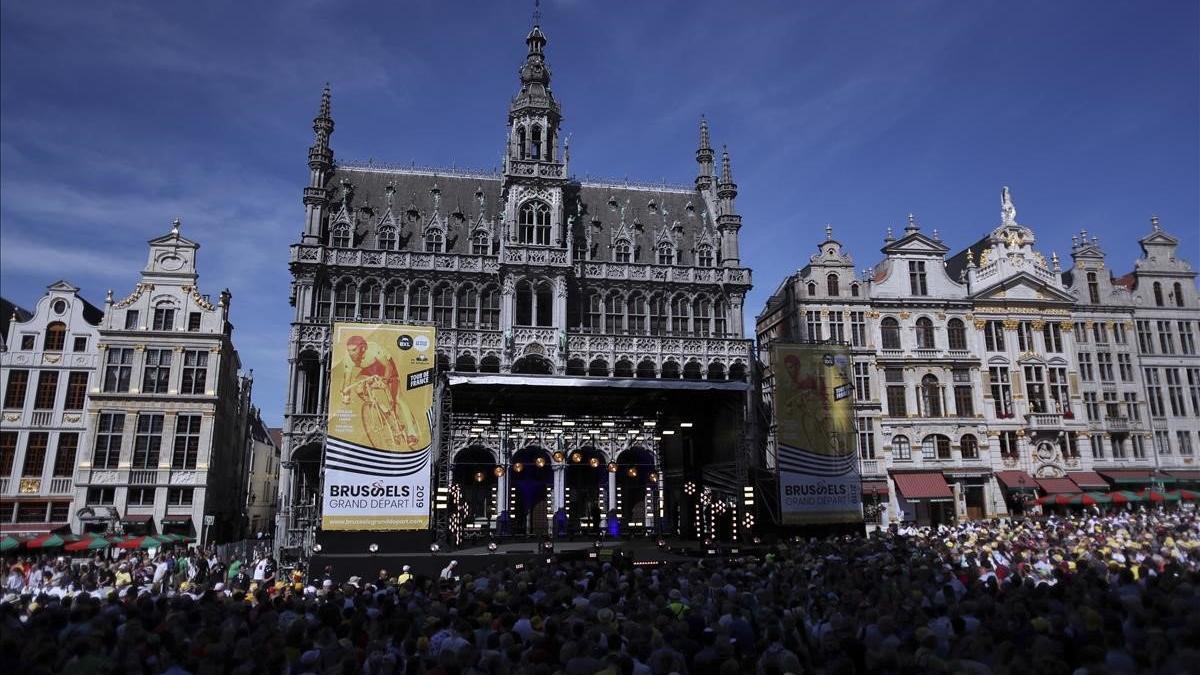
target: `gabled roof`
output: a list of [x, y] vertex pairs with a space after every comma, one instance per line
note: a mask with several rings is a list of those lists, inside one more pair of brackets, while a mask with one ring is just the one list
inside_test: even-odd
[[886, 244], [881, 250], [885, 255], [910, 253], [927, 253], [941, 256], [948, 252], [949, 248], [939, 241], [925, 235], [919, 231], [909, 231], [901, 238]]
[[[1001, 279], [983, 288], [975, 290], [970, 297], [978, 301], [991, 299], [1002, 300], [1038, 299], [1071, 303], [1075, 302], [1075, 297], [1051, 285], [1044, 280], [1024, 271], [1020, 271], [1012, 276]], [[1042, 298], [1032, 297], [1026, 299], [1012, 293], [1018, 287], [1023, 287], [1041, 293]]]

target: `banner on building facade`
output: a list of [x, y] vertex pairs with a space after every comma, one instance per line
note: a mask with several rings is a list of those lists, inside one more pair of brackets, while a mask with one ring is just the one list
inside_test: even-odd
[[323, 530], [414, 530], [428, 528], [435, 372], [435, 328], [386, 324], [339, 323], [334, 325], [330, 372], [322, 520]]
[[849, 350], [845, 345], [821, 344], [776, 344], [771, 347], [771, 361], [774, 372], [777, 463], [782, 521], [786, 525], [845, 523], [862, 522], [861, 484], [855, 447], [853, 378]]

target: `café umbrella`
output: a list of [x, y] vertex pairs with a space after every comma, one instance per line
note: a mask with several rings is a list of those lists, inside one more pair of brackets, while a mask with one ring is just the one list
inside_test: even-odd
[[1179, 501], [1179, 495], [1150, 488], [1138, 492], [1140, 496], [1147, 501], [1155, 503], [1159, 503], [1167, 501]]
[[8, 551], [13, 550], [19, 547], [22, 541], [10, 535], [5, 535], [0, 541], [0, 551]]
[[37, 536], [24, 542], [26, 549], [49, 548], [53, 548], [62, 547], [65, 542], [62, 536], [50, 533]]
[[64, 551], [73, 552], [92, 550], [101, 550], [107, 548], [112, 545], [112, 541], [100, 535], [91, 534], [83, 538], [78, 541], [69, 543], [64, 546]]
[[159, 548], [165, 542], [161, 539], [154, 536], [146, 535], [148, 536], [141, 536], [131, 537], [115, 544], [116, 548], [129, 549], [143, 549]]

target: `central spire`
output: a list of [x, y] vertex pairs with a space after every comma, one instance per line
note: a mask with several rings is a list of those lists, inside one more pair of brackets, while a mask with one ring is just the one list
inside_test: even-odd
[[[520, 90], [511, 100], [508, 118], [508, 125], [510, 129], [508, 162], [516, 161], [561, 164], [558, 149], [561, 118], [560, 108], [549, 87], [551, 74], [545, 60], [545, 47], [548, 41], [540, 26], [540, 5], [535, 5], [533, 25], [525, 40], [527, 51], [525, 59], [519, 70]], [[545, 172], [537, 170], [538, 175]]]

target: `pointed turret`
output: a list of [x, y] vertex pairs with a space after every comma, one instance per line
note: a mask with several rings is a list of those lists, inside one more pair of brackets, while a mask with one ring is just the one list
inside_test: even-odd
[[[506, 174], [554, 178], [565, 178], [566, 172], [558, 151], [561, 110], [550, 88], [551, 72], [545, 61], [545, 47], [548, 41], [539, 24], [539, 12], [535, 12], [533, 26], [526, 38], [527, 52], [524, 62], [519, 69], [520, 89], [511, 102], [508, 117], [510, 130], [509, 147], [505, 163]], [[536, 166], [531, 170], [523, 166], [517, 171], [514, 162], [531, 162], [542, 165], [555, 163], [554, 167]]]
[[313, 120], [314, 144], [309, 148], [308, 163], [310, 170], [310, 181], [304, 192], [303, 200], [306, 210], [306, 220], [304, 234], [304, 244], [315, 244], [321, 242], [325, 211], [328, 201], [328, 192], [324, 186], [333, 168], [333, 152], [330, 146], [330, 138], [334, 129], [334, 122], [331, 116], [331, 91], [327, 82], [321, 96], [318, 114]]
[[714, 154], [710, 142], [709, 126], [706, 119], [702, 116], [700, 123], [700, 143], [695, 155], [699, 166], [699, 171], [695, 182], [698, 189], [704, 191], [711, 189], [714, 178]]
[[722, 244], [722, 265], [729, 267], [740, 267], [740, 256], [738, 242], [738, 235], [741, 225], [741, 217], [736, 213], [734, 202], [737, 195], [737, 186], [733, 179], [730, 159], [727, 149], [723, 147], [721, 174], [717, 191], [717, 226], [721, 234]]

